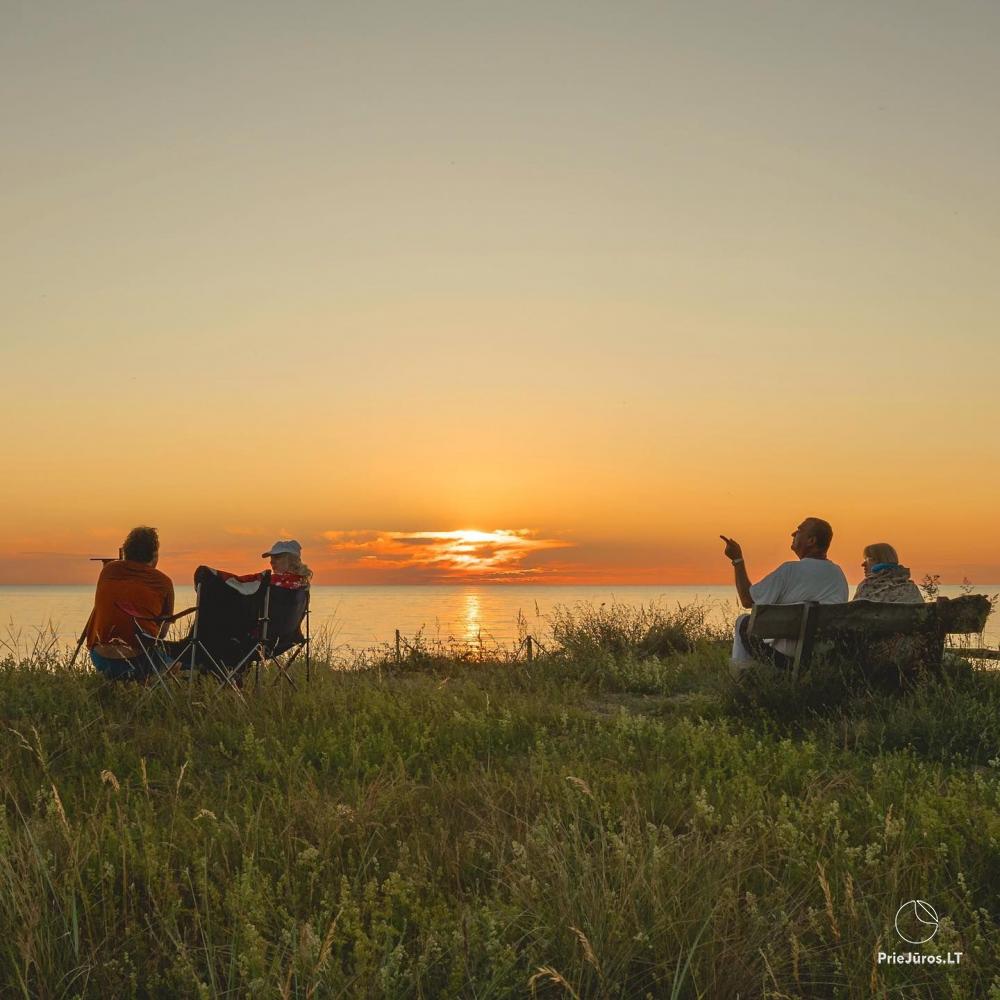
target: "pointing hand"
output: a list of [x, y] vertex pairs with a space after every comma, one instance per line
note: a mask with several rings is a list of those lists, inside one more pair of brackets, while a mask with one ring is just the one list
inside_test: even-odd
[[743, 559], [742, 550], [740, 544], [734, 540], [723, 535], [719, 536], [726, 544], [724, 551], [725, 556], [731, 560]]

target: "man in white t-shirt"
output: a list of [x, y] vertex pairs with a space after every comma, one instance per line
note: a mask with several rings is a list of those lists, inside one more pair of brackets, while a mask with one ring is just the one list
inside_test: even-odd
[[[830, 523], [819, 518], [807, 517], [792, 533], [791, 548], [798, 560], [786, 562], [755, 584], [751, 584], [740, 544], [725, 536], [719, 536], [726, 542], [725, 554], [733, 563], [736, 586], [742, 607], [750, 609], [756, 604], [795, 604], [814, 601], [823, 604], [847, 603], [849, 596], [847, 580], [841, 568], [826, 557], [834, 534]], [[764, 662], [780, 668], [790, 668], [797, 650], [797, 641], [793, 639], [761, 640], [748, 634], [749, 615], [741, 615], [737, 620], [732, 657], [733, 667], [740, 670], [754, 662]]]

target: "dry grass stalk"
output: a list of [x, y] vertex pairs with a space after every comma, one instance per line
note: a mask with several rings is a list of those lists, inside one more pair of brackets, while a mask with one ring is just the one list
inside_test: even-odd
[[817, 867], [819, 875], [819, 881], [825, 898], [826, 910], [835, 939], [839, 942], [841, 938], [840, 930], [835, 917], [831, 892], [828, 880], [826, 879], [825, 872], [821, 863], [817, 861]]
[[187, 768], [190, 761], [185, 760], [181, 767], [175, 789], [175, 797], [179, 795], [180, 788]]
[[[312, 971], [313, 978], [317, 976], [324, 970], [331, 951], [332, 945], [338, 922], [343, 911], [343, 905], [333, 919], [324, 937], [316, 963]], [[314, 982], [307, 990], [306, 996], [308, 1000], [312, 1000], [317, 988], [318, 984]]]
[[857, 912], [855, 900], [855, 890], [853, 878], [849, 871], [845, 877], [845, 896], [847, 903], [848, 912], [853, 919], [857, 919]]
[[68, 839], [66, 840], [71, 841], [71, 829], [58, 791], [56, 785], [52, 782], [51, 787], [53, 795], [53, 800], [56, 811], [60, 819]]
[[539, 980], [546, 980], [552, 984], [560, 986], [565, 989], [574, 1000], [579, 1000], [579, 996], [573, 988], [557, 970], [549, 966], [542, 966], [536, 973], [529, 978], [528, 983], [533, 996], [537, 995], [537, 984]]
[[575, 934], [583, 949], [585, 960], [595, 969], [602, 984], [604, 983], [604, 976], [599, 962], [588, 939], [582, 930], [572, 925], [571, 929]]
[[879, 974], [878, 959], [878, 955], [882, 948], [882, 939], [881, 935], [876, 941], [872, 954], [872, 958], [870, 982], [870, 995], [874, 997], [882, 993]]

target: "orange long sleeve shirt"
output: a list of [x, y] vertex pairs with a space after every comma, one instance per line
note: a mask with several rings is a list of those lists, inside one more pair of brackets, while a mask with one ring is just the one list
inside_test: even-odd
[[[173, 614], [174, 592], [171, 580], [163, 573], [147, 564], [125, 560], [116, 560], [105, 565], [98, 580], [95, 596], [94, 610], [89, 625], [86, 640], [88, 649], [114, 642], [124, 642], [136, 652], [135, 627], [131, 618], [118, 605], [129, 605], [144, 615], [157, 616]], [[154, 622], [145, 622], [141, 629], [151, 635], [157, 632]]]

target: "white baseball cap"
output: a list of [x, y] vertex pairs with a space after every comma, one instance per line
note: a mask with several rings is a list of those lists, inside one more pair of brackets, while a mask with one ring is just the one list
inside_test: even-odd
[[302, 545], [296, 540], [279, 540], [274, 543], [269, 551], [262, 553], [262, 558], [266, 558], [283, 554], [289, 554], [297, 557], [301, 557]]

